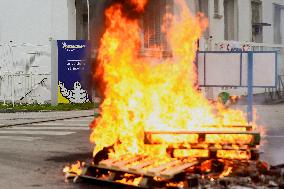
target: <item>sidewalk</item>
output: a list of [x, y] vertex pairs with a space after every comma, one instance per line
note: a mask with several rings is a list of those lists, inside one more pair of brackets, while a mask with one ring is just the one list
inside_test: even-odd
[[[270, 135], [271, 134], [276, 135], [280, 132], [284, 133], [284, 104], [276, 104], [274, 105], [254, 105], [253, 108], [256, 112], [256, 120], [257, 124], [261, 126], [266, 132], [266, 134]], [[247, 106], [245, 105], [238, 105], [232, 107], [243, 110], [246, 114]]]
[[[94, 114], [94, 110], [81, 110], [77, 111], [62, 111], [40, 112], [29, 112], [7, 113], [0, 113], [0, 128], [4, 126], [24, 124], [35, 122], [55, 120], [60, 119], [76, 117], [93, 116]], [[280, 130], [284, 130], [284, 104], [280, 104], [276, 105], [255, 105], [254, 107], [257, 113], [257, 123], [262, 126], [266, 129], [270, 131], [269, 133], [273, 132], [274, 133]], [[245, 113], [247, 106], [245, 105], [237, 105], [231, 107], [243, 110]]]
[[3, 127], [15, 125], [25, 124], [37, 122], [41, 122], [69, 118], [78, 117], [82, 117], [93, 116], [94, 114], [94, 110], [82, 110], [78, 111], [62, 111], [42, 112], [28, 112], [8, 113], [0, 113], [0, 128]]

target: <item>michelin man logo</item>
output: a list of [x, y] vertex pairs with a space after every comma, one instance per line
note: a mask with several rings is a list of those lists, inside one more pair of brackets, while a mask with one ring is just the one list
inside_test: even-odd
[[65, 88], [64, 83], [59, 81], [60, 93], [61, 93], [63, 97], [67, 98], [71, 103], [83, 103], [90, 102], [87, 91], [81, 88], [81, 86], [80, 82], [76, 81], [74, 84], [73, 90], [67, 90], [69, 89]]

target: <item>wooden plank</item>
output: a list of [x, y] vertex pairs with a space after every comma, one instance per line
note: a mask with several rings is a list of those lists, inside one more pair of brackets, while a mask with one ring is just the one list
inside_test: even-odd
[[225, 150], [233, 150], [235, 149], [231, 146], [233, 145], [225, 144], [223, 146], [222, 144], [222, 149]]
[[164, 178], [165, 178], [169, 179], [173, 177], [177, 174], [181, 173], [186, 169], [193, 166], [194, 165], [198, 164], [198, 161], [192, 161], [194, 162], [185, 163], [178, 165], [174, 167], [161, 172], [160, 175]]
[[144, 161], [139, 164], [132, 166], [128, 168], [129, 170], [136, 171], [142, 169], [147, 166], [151, 165], [152, 164], [156, 161], [158, 160], [153, 159], [149, 159], [146, 161]]
[[235, 149], [231, 146], [234, 145], [238, 145], [240, 150], [247, 150], [252, 148], [256, 146], [251, 146], [240, 144], [234, 143], [236, 144], [230, 143], [219, 144], [221, 145], [216, 147], [214, 143], [204, 143], [208, 146], [204, 146], [204, 148], [202, 148], [202, 145], [195, 143], [190, 143], [190, 145], [191, 146], [187, 147], [181, 145], [176, 147], [173, 147], [167, 148], [172, 150], [177, 149], [207, 149], [211, 150], [224, 149]]
[[155, 176], [155, 175], [147, 173], [145, 169], [135, 170], [131, 170], [126, 167], [122, 167], [118, 168], [114, 167], [108, 167], [101, 165], [92, 165], [92, 166], [97, 168], [106, 170], [116, 172], [122, 173], [120, 172], [126, 173], [138, 175], [142, 175], [144, 176], [151, 177]]
[[112, 165], [114, 163], [118, 161], [120, 161], [125, 158], [127, 157], [127, 155], [123, 155], [118, 158], [111, 158], [104, 160], [101, 161], [100, 160], [99, 165], [107, 166], [107, 167]]
[[103, 160], [99, 162], [99, 165], [107, 166], [107, 167], [112, 165], [114, 162], [115, 162], [120, 160], [117, 158], [111, 158], [109, 159]]
[[146, 131], [143, 133], [147, 135], [162, 134], [238, 134], [255, 135], [259, 135], [259, 132], [251, 131]]
[[160, 172], [167, 168], [175, 165], [181, 163], [181, 161], [179, 160], [174, 160], [167, 163], [164, 163], [156, 167], [150, 168], [152, 169], [147, 170], [147, 173], [151, 174], [155, 176], [158, 176]]
[[188, 157], [201, 158], [208, 158], [209, 156], [209, 150], [207, 149], [173, 149], [172, 157], [177, 158], [184, 158]]
[[121, 168], [124, 167], [124, 169], [126, 165], [132, 163], [136, 161], [142, 160], [142, 159], [146, 157], [143, 155], [137, 155], [137, 156], [130, 158], [120, 161], [116, 162], [111, 165], [111, 167], [117, 168]]
[[[248, 144], [251, 146], [260, 144], [260, 134], [259, 132], [251, 131], [148, 131], [144, 132], [145, 137], [144, 138], [144, 143], [147, 144], [152, 144], [152, 143], [156, 144], [156, 143], [151, 141], [152, 136], [157, 135], [167, 135], [171, 134], [174, 135], [194, 135], [198, 134], [199, 136], [198, 142], [203, 142], [207, 144], [211, 144], [213, 142], [209, 141], [206, 141], [208, 136], [213, 135], [250, 135], [252, 136], [252, 140], [250, 141], [248, 141], [244, 144]], [[245, 143], [237, 141], [233, 144], [239, 144], [237, 143], [243, 144]], [[188, 143], [190, 143], [189, 140]], [[186, 142], [188, 141], [183, 141]]]
[[248, 131], [250, 131], [254, 128], [253, 127], [252, 125], [205, 125], [201, 127], [208, 128], [220, 128], [218, 129], [222, 128], [223, 129], [224, 127], [224, 131], [226, 128], [232, 129], [230, 128], [244, 128]]
[[254, 128], [250, 125], [243, 126], [237, 125], [233, 125], [235, 126], [223, 126], [226, 128], [227, 127], [231, 128], [229, 127], [236, 128], [246, 128], [246, 131], [252, 131], [253, 129]]
[[[123, 186], [129, 187], [133, 187], [137, 188], [137, 185], [129, 183], [125, 183], [119, 182], [114, 180], [116, 173], [119, 172], [120, 174], [120, 171], [113, 171], [115, 172], [111, 173], [110, 177], [102, 178], [98, 178], [96, 174], [91, 174], [85, 175], [87, 174], [80, 175], [76, 178], [86, 179], [94, 181], [98, 181], [100, 182], [116, 184], [118, 186], [125, 185]], [[148, 189], [150, 188], [150, 184], [149, 186], [147, 180], [143, 182], [145, 183], [139, 183], [139, 188]], [[90, 165], [89, 167], [93, 167], [96, 168], [101, 169], [99, 165], [97, 166]], [[104, 170], [105, 170], [105, 168], [101, 168]]]
[[121, 172], [133, 174], [140, 175], [152, 176], [150, 175], [145, 174], [145, 171], [143, 169], [137, 170], [133, 171], [135, 170], [130, 170], [126, 167], [118, 167], [112, 166], [108, 167], [103, 165], [95, 165], [95, 167], [102, 169], [103, 169], [116, 172]]

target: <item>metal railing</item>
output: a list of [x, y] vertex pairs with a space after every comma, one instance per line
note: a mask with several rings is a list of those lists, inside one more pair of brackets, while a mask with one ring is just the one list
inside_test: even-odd
[[264, 95], [265, 93], [265, 101], [269, 103], [270, 102], [279, 102], [284, 101], [284, 45], [275, 45], [259, 43], [251, 43], [252, 47], [253, 50], [258, 51], [277, 51], [278, 66], [277, 71], [278, 69], [277, 78], [277, 84], [275, 88], [265, 88]]
[[51, 70], [51, 52], [50, 45], [38, 45], [26, 43], [17, 44], [10, 42], [12, 43], [4, 43], [0, 44], [0, 101], [4, 103], [11, 103], [29, 101], [28, 99], [38, 96], [35, 92], [40, 86], [44, 86], [46, 88], [50, 88]]
[[266, 102], [279, 102], [284, 101], [284, 83], [283, 78], [284, 80], [284, 75], [278, 75], [277, 80], [277, 87], [275, 88], [265, 88], [265, 98]]
[[48, 89], [50, 89], [50, 85], [49, 83], [51, 78], [51, 74], [6, 74], [4, 75], [0, 75], [0, 100], [4, 103], [10, 102], [14, 104], [16, 102], [21, 102], [27, 97], [31, 98], [36, 97], [35, 91], [37, 90], [39, 86], [42, 86]]

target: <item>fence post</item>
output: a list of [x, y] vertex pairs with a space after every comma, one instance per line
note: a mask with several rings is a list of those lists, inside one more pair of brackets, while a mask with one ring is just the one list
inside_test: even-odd
[[248, 53], [248, 67], [247, 76], [248, 80], [247, 82], [248, 86], [247, 91], [247, 101], [248, 105], [247, 107], [248, 119], [248, 123], [251, 123], [253, 120], [253, 53], [254, 52], [250, 51]]
[[58, 41], [54, 40], [52, 41], [51, 42], [51, 105], [58, 105], [58, 51], [57, 42]]
[[14, 108], [15, 102], [15, 96], [14, 91], [15, 93], [14, 82], [14, 74], [12, 74], [12, 76], [11, 81], [12, 79], [11, 83], [12, 97], [12, 104]]

